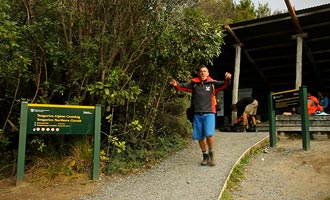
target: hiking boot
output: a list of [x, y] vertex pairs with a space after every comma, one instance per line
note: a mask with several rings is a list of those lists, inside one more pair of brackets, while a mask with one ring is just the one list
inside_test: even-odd
[[234, 128], [233, 126], [233, 131], [236, 132], [245, 132], [246, 130], [246, 128], [241, 126], [235, 126]]
[[202, 166], [204, 166], [208, 165], [209, 161], [209, 155], [207, 153], [203, 153], [203, 161], [201, 163]]
[[241, 128], [238, 130], [241, 130], [237, 132], [247, 132], [248, 126], [247, 125], [243, 125], [239, 127]]
[[255, 125], [247, 129], [247, 132], [256, 132], [256, 126]]
[[214, 152], [212, 151], [210, 151], [209, 154], [210, 159], [209, 164], [211, 166], [215, 166], [216, 164], [215, 163]]

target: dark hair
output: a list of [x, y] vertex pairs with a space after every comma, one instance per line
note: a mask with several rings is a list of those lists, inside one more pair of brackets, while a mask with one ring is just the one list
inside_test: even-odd
[[208, 69], [206, 65], [202, 64], [198, 69], [199, 72], [201, 68], [207, 68]]

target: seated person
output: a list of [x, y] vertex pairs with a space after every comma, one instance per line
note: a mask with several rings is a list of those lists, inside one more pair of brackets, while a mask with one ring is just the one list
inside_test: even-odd
[[308, 102], [307, 103], [307, 107], [308, 115], [313, 115], [319, 112], [323, 112], [323, 108], [320, 104], [318, 100], [315, 96], [311, 95], [312, 94], [308, 92], [307, 94], [307, 98]]
[[319, 91], [317, 94], [318, 98], [318, 100], [320, 104], [323, 108], [323, 111], [327, 113], [329, 113], [329, 98], [323, 94], [324, 93]]

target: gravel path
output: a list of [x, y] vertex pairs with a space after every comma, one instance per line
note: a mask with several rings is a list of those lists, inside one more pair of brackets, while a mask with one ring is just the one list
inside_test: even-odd
[[201, 166], [200, 163], [202, 156], [197, 142], [192, 142], [190, 146], [186, 149], [177, 153], [153, 168], [141, 174], [128, 176], [122, 178], [104, 181], [105, 183], [97, 190], [87, 196], [80, 197], [80, 200], [98, 200], [102, 199], [113, 200], [179, 200], [191, 200], [195, 199], [204, 200], [214, 200], [218, 199], [227, 177], [235, 163], [245, 151], [255, 144], [269, 135], [269, 132], [245, 133], [229, 133], [215, 131], [215, 143], [214, 150], [216, 158], [216, 166], [212, 167], [208, 166]]

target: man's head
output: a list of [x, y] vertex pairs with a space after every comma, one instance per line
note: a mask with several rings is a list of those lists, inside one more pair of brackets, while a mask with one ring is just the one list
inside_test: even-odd
[[209, 75], [209, 73], [208, 69], [205, 65], [201, 65], [199, 68], [198, 76], [199, 76], [202, 81], [205, 81]]

